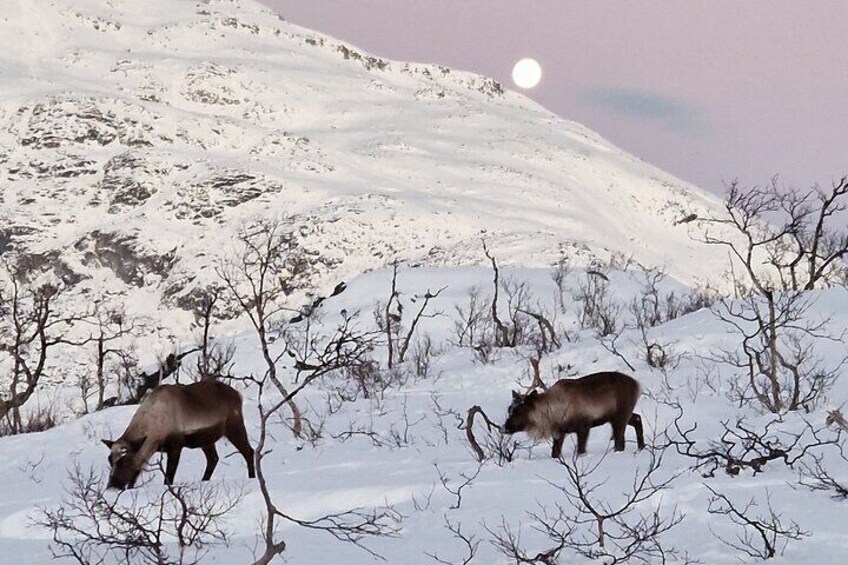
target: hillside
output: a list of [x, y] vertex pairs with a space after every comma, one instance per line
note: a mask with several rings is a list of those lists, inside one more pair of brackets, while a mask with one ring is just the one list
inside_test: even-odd
[[[490, 296], [491, 271], [483, 268], [401, 269], [398, 279], [404, 305], [428, 288], [447, 288], [430, 306], [440, 316], [424, 319], [417, 337], [429, 337], [435, 346], [427, 374], [418, 373], [411, 359], [396, 373], [382, 373], [387, 381], [367, 384], [372, 396], [364, 397], [343, 375], [331, 375], [307, 388], [297, 399], [316, 429], [300, 441], [276, 418], [269, 429], [273, 439], [264, 464], [271, 494], [285, 513], [299, 520], [316, 519], [324, 514], [391, 505], [403, 518], [397, 538], [364, 539], [365, 546], [392, 564], [425, 565], [435, 563], [432, 553], [448, 563], [464, 563], [468, 547], [446, 527], [451, 523], [480, 545], [471, 565], [516, 563], [492, 543], [507, 527], [520, 534], [520, 549], [532, 556], [557, 544], [540, 529], [542, 516], [557, 516], [557, 504], [569, 515], [576, 513], [558, 487], [568, 488], [566, 467], [549, 457], [551, 443], [517, 434], [513, 461], [502, 461], [486, 446], [487, 459], [479, 466], [459, 425], [471, 405], [480, 405], [496, 422], [503, 422], [512, 390], [529, 384], [530, 346], [498, 350], [488, 362], [481, 362], [471, 347], [457, 345], [458, 308], [467, 308], [473, 287]], [[802, 470], [809, 474], [817, 456], [837, 480], [845, 484], [845, 463], [834, 444], [817, 446], [804, 422], [814, 425], [820, 440], [832, 440], [836, 432], [823, 429], [827, 401], [809, 413], [788, 413], [765, 434], [772, 446], [788, 446], [797, 433], [800, 443], [789, 450], [793, 459], [805, 448], [809, 453], [791, 468], [780, 459], [769, 461], [757, 473], [746, 467], [733, 476], [720, 468], [707, 477], [708, 467], [690, 470], [698, 461], [668, 447], [653, 482], [673, 479], [669, 485], [628, 512], [627, 523], [649, 525], [655, 508], [663, 522], [676, 515], [683, 519], [657, 538], [668, 553], [664, 562], [724, 564], [749, 559], [720, 540], [734, 542], [747, 531], [726, 516], [709, 514], [711, 487], [742, 507], [753, 499], [748, 516], [766, 518], [771, 507], [786, 529], [796, 525], [803, 534], [798, 540], [777, 539], [774, 563], [836, 565], [844, 563], [846, 503], [831, 490], [813, 491], [799, 485]], [[738, 340], [707, 310], [700, 310], [648, 329], [650, 338], [663, 345], [677, 359], [663, 370], [647, 366], [638, 330], [623, 331], [617, 349], [633, 366], [645, 392], [639, 403], [649, 446], [665, 443], [664, 430], [679, 413], [666, 402], [680, 403], [683, 429], [698, 425], [689, 436], [703, 452], [741, 417], [745, 427], [758, 431], [774, 419], [751, 403], [739, 406], [732, 403], [733, 369], [705, 363], [705, 357], [718, 348], [735, 348]], [[42, 433], [0, 438], [0, 480], [7, 488], [0, 509], [0, 563], [51, 563], [50, 532], [33, 525], [41, 509], [56, 509], [68, 496], [74, 466], [94, 472], [95, 484], [102, 485], [108, 472], [107, 453], [98, 440], [119, 435], [136, 408], [120, 407], [89, 415]], [[563, 344], [541, 360], [541, 377], [550, 385], [556, 378], [606, 370], [627, 370], [622, 359], [611, 354], [578, 320], [580, 303], [573, 299], [586, 275], [577, 270], [566, 277], [566, 307], [557, 306], [558, 290], [546, 269], [504, 269], [504, 275], [527, 286], [530, 298], [553, 319]], [[221, 462], [207, 488], [244, 493], [240, 503], [222, 520], [230, 545], [213, 544], [201, 563], [251, 563], [263, 549], [258, 537], [263, 506], [257, 482], [246, 479], [244, 462], [224, 440], [220, 443]], [[643, 476], [651, 463], [651, 449], [637, 452], [632, 430], [627, 429], [625, 453], [613, 453], [608, 426], [591, 431], [587, 455], [573, 460], [574, 439], [565, 442], [563, 463], [584, 469], [599, 465], [587, 480], [596, 487], [591, 498], [615, 508], [633, 491], [634, 479]], [[285, 562], [305, 564], [384, 562], [323, 532], [283, 522], [278, 537], [286, 540]], [[368, 330], [375, 300], [387, 297], [392, 273], [382, 270], [353, 279], [345, 292], [324, 302], [313, 330], [319, 336], [332, 331], [342, 311], [359, 312], [358, 326]], [[844, 288], [818, 292], [810, 317], [832, 316], [827, 332], [835, 336], [848, 328], [848, 293]], [[251, 333], [226, 340], [237, 345], [235, 373], [261, 375], [264, 364]], [[106, 499], [143, 506], [163, 494], [161, 471], [152, 465], [141, 488], [119, 495], [108, 493]], [[613, 299], [623, 303], [638, 295], [644, 281], [638, 271], [609, 273]], [[184, 451], [176, 480], [182, 488], [196, 488], [205, 463], [198, 449]], [[256, 387], [237, 384], [244, 392], [249, 436], [254, 447], [259, 437]], [[843, 345], [825, 339], [815, 351], [830, 365], [846, 356]], [[848, 383], [843, 376], [827, 395], [834, 406], [848, 398]], [[586, 559], [567, 549], [556, 563], [609, 563], [603, 559]], [[573, 541], [592, 538], [592, 520], [568, 536]], [[287, 361], [280, 366], [281, 377], [290, 384], [295, 373]], [[487, 435], [479, 418], [474, 432], [482, 443]], [[668, 280], [661, 287], [663, 294], [682, 289]], [[385, 347], [378, 347], [373, 358], [385, 364]], [[629, 541], [609, 538], [610, 551]], [[610, 537], [621, 533], [617, 525], [606, 524]], [[175, 555], [175, 540], [168, 537], [166, 550]], [[453, 492], [470, 478], [459, 499]], [[747, 457], [764, 452], [756, 445]], [[663, 562], [654, 554], [647, 563]], [[752, 547], [760, 544], [753, 532]]]
[[31, 272], [53, 268], [80, 298], [106, 293], [121, 296], [132, 312], [153, 318], [163, 339], [185, 340], [193, 291], [215, 280], [213, 265], [228, 252], [236, 229], [260, 217], [285, 217], [302, 246], [316, 254], [315, 269], [302, 289], [324, 289], [397, 258], [412, 264], [474, 265], [482, 260], [480, 241], [484, 238], [505, 264], [546, 266], [564, 254], [580, 265], [619, 252], [649, 266], [662, 266], [686, 284], [716, 273], [724, 257], [691, 241], [683, 218], [715, 209], [717, 199], [627, 154], [584, 127], [556, 116], [488, 78], [440, 67], [383, 60], [321, 34], [294, 26], [252, 1], [155, 0], [146, 2], [7, 0], [0, 23], [0, 251], [22, 253]]

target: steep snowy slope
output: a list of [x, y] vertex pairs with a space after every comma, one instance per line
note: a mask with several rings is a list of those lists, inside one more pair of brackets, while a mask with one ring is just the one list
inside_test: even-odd
[[480, 241], [484, 236], [504, 263], [542, 265], [564, 253], [585, 262], [613, 251], [631, 254], [644, 265], [667, 265], [671, 274], [687, 283], [714, 272], [721, 258], [691, 242], [681, 218], [713, 209], [716, 199], [617, 149], [591, 131], [556, 116], [487, 78], [439, 67], [382, 60], [320, 34], [293, 26], [254, 2], [238, 0], [119, 2], [108, 0], [4, 0], [0, 26], [0, 250], [25, 252], [34, 271], [50, 264], [80, 293], [89, 290], [124, 294], [133, 307], [179, 335], [187, 318], [159, 314], [177, 308], [191, 289], [212, 280], [215, 260], [228, 250], [235, 229], [256, 217], [288, 216], [303, 245], [321, 254], [313, 287], [326, 286], [395, 259], [434, 264], [476, 263], [481, 260]]

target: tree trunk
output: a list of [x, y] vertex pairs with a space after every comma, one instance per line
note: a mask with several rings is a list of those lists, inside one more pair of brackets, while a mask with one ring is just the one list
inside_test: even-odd
[[783, 410], [778, 372], [777, 329], [776, 315], [773, 292], [767, 291], [766, 296], [768, 301], [769, 315], [768, 327], [769, 367], [769, 372], [768, 377], [770, 381], [774, 413], [778, 413]]

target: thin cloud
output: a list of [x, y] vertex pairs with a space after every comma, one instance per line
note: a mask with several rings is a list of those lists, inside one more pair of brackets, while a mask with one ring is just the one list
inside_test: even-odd
[[617, 114], [652, 122], [661, 126], [670, 131], [695, 135], [702, 134], [707, 130], [700, 112], [696, 107], [683, 100], [644, 90], [615, 87], [594, 87], [585, 90], [582, 95], [584, 101], [600, 109], [613, 112]]

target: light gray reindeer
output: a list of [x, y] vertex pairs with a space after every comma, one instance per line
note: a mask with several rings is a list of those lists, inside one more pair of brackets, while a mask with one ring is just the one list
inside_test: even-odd
[[560, 458], [564, 437], [570, 433], [577, 433], [577, 454], [585, 453], [590, 428], [608, 423], [612, 426], [615, 450], [623, 452], [625, 444], [625, 431], [628, 424], [635, 429], [639, 450], [645, 448], [641, 416], [633, 412], [641, 391], [639, 383], [630, 376], [617, 372], [599, 372], [576, 379], [561, 379], [543, 393], [535, 391], [523, 395], [513, 391], [513, 401], [508, 410], [508, 416], [503, 428], [504, 433], [511, 434], [523, 431], [538, 439], [553, 438], [552, 457]]
[[110, 449], [109, 462], [111, 469], [108, 487], [122, 490], [133, 487], [144, 465], [157, 452], [167, 453], [165, 484], [172, 485], [183, 448], [201, 448], [206, 456], [207, 464], [202, 480], [209, 480], [219, 460], [215, 444], [222, 437], [226, 437], [243, 456], [247, 464], [249, 478], [255, 478], [254, 452], [249, 443], [242, 412], [242, 399], [240, 393], [226, 384], [216, 381], [204, 381], [187, 385], [159, 385], [142, 402], [124, 433], [116, 440], [101, 440]]

